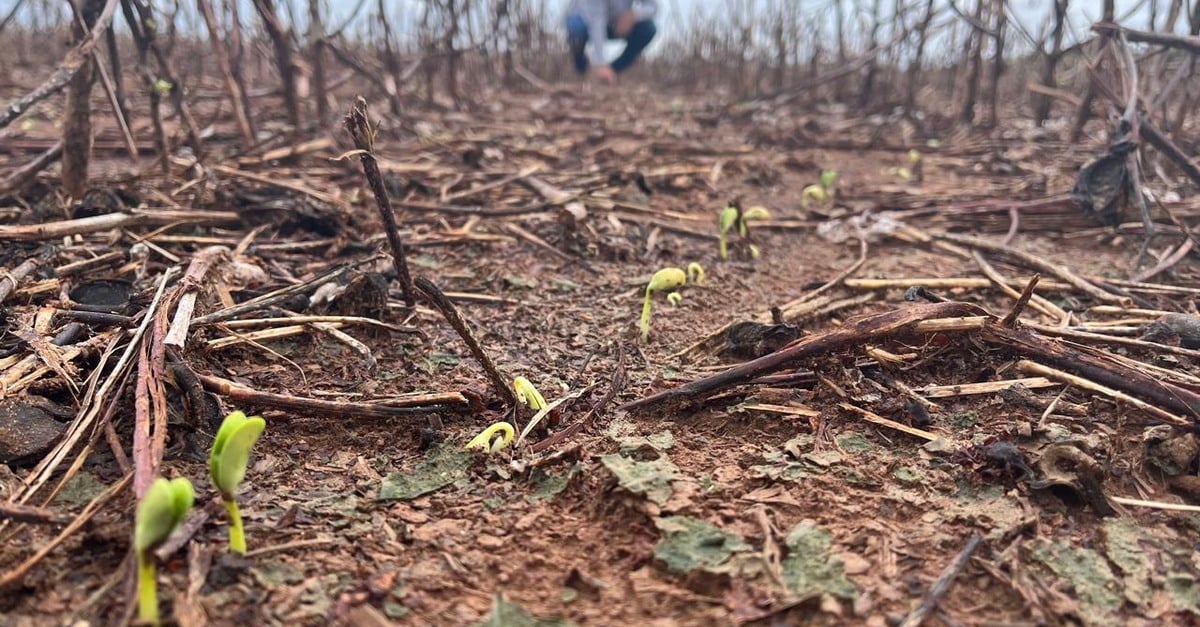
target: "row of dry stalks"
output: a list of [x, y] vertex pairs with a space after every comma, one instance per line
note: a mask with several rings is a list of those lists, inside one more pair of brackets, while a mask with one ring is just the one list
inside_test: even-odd
[[[0, 18], [0, 75], [12, 76], [15, 88], [27, 88], [62, 55], [60, 48], [36, 44], [50, 40], [85, 46], [91, 30], [104, 39], [94, 43], [98, 64], [68, 57], [61, 65], [74, 64], [67, 89], [63, 157], [67, 193], [77, 198], [85, 181], [89, 113], [91, 86], [102, 82], [123, 129], [129, 127], [131, 101], [145, 102], [164, 151], [163, 108], [169, 104], [197, 154], [204, 152], [188, 100], [219, 84], [245, 147], [260, 140], [252, 97], [271, 92], [282, 96], [287, 123], [294, 129], [330, 128], [338, 117], [329, 96], [345, 82], [368, 85], [368, 99], [387, 102], [394, 115], [415, 104], [469, 108], [483, 99], [479, 86], [538, 87], [569, 77], [561, 21], [565, 3], [542, 0], [429, 0], [399, 3], [382, 0], [335, 3], [324, 0], [173, 0], [76, 0], [73, 12], [54, 0], [17, 0]], [[642, 78], [676, 90], [718, 91], [736, 99], [773, 98], [844, 103], [851, 111], [900, 113], [922, 132], [940, 132], [953, 125], [992, 128], [1007, 114], [1041, 122], [1055, 115], [1070, 119], [1066, 140], [1077, 141], [1088, 118], [1109, 113], [1091, 88], [1096, 75], [1125, 76], [1117, 61], [1097, 53], [1113, 32], [1071, 24], [1071, 0], [1053, 0], [1031, 19], [1027, 11], [1014, 12], [1005, 0], [799, 0], [727, 0], [705, 3], [659, 0], [678, 23], [661, 27], [663, 35], [639, 71]], [[1140, 47], [1140, 93], [1160, 94], [1149, 111], [1156, 124], [1192, 153], [1186, 139], [1192, 100], [1200, 95], [1195, 47], [1200, 30], [1200, 0], [1154, 0], [1138, 4], [1147, 16], [1146, 31], [1123, 30], [1132, 42], [1167, 36], [1175, 45]], [[1102, 23], [1116, 22], [1115, 0], [1104, 0]], [[0, 129], [16, 118], [0, 116]], [[110, 18], [114, 28], [96, 28]]]

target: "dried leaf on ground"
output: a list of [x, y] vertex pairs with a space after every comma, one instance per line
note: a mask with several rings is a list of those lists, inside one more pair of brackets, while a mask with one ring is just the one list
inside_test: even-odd
[[568, 620], [560, 618], [547, 619], [535, 617], [519, 605], [506, 601], [501, 594], [497, 594], [493, 598], [491, 613], [477, 627], [570, 627], [574, 624]]
[[701, 519], [684, 516], [672, 516], [656, 519], [655, 524], [665, 535], [655, 547], [654, 554], [671, 572], [682, 574], [701, 569], [712, 572], [735, 554], [750, 551], [752, 547], [739, 536], [725, 531]]
[[672, 492], [671, 482], [681, 477], [678, 469], [665, 455], [651, 461], [636, 461], [620, 455], [613, 454], [600, 458], [605, 467], [616, 476], [621, 487], [630, 492], [644, 496], [660, 506], [668, 501]]
[[409, 500], [438, 490], [466, 478], [468, 469], [473, 461], [473, 454], [447, 445], [439, 448], [429, 454], [427, 458], [410, 471], [399, 471], [389, 474], [382, 480], [378, 500]]
[[832, 533], [809, 521], [804, 521], [792, 528], [786, 536], [785, 543], [787, 555], [782, 562], [782, 579], [791, 594], [800, 598], [818, 594], [827, 594], [846, 599], [853, 599], [857, 594], [857, 587], [847, 579], [842, 561], [831, 553]]

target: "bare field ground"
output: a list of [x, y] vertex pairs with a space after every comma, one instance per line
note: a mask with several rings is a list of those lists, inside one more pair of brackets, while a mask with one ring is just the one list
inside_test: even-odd
[[[103, 493], [129, 473], [137, 381], [147, 364], [119, 376], [113, 366], [153, 303], [208, 246], [225, 247], [197, 287], [196, 322], [181, 349], [168, 351], [162, 401], [169, 417], [162, 475], [191, 477], [200, 496], [185, 533], [159, 567], [164, 611], [180, 624], [532, 625], [897, 624], [934, 597], [926, 625], [1194, 624], [1200, 608], [1197, 513], [1134, 505], [1132, 499], [1187, 506], [1200, 498], [1194, 425], [1200, 372], [1186, 336], [1146, 337], [1143, 330], [1167, 311], [1194, 315], [1200, 287], [1194, 254], [1140, 284], [1126, 283], [1143, 237], [1137, 220], [1116, 230], [1091, 222], [1066, 196], [1083, 161], [1102, 152], [1101, 142], [1069, 146], [1050, 133], [1014, 125], [927, 142], [901, 121], [791, 106], [735, 109], [702, 99], [633, 88], [621, 95], [569, 86], [553, 91], [494, 95], [467, 112], [414, 111], [401, 118], [384, 115], [376, 149], [413, 270], [448, 293], [506, 379], [525, 375], [551, 402], [566, 398], [522, 444], [490, 455], [462, 452], [465, 442], [496, 420], [525, 425], [533, 412], [509, 408], [438, 310], [402, 304], [378, 214], [346, 133], [333, 121], [311, 141], [283, 140], [236, 155], [221, 113], [202, 168], [180, 154], [164, 178], [146, 153], [133, 171], [110, 127], [96, 139], [98, 178], [84, 204], [64, 208], [36, 191], [1, 200], [0, 268], [43, 254], [45, 262], [3, 302], [4, 427], [21, 432], [46, 425], [82, 439], [29, 502], [71, 520], [93, 502], [98, 511], [0, 595], [0, 622], [13, 625], [121, 623], [133, 598], [128, 555], [134, 508], [131, 492]], [[236, 408], [265, 416], [268, 424], [241, 492], [250, 551], [244, 559], [227, 555], [225, 516], [207, 479], [205, 458], [217, 418]], [[656, 269], [701, 263], [706, 277], [685, 287], [677, 307], [655, 295], [650, 340], [641, 343], [637, 327], [645, 283]], [[60, 524], [6, 523], [0, 529], [0, 570], [9, 573], [65, 529]], [[627, 404], [771, 355], [810, 345], [816, 349], [695, 393], [633, 408]], [[55, 140], [48, 110], [0, 148], [0, 169], [15, 168]], [[732, 200], [770, 212], [718, 258], [717, 214]], [[83, 315], [76, 290], [103, 280], [126, 289], [129, 299], [105, 317]], [[38, 475], [44, 448], [5, 468], [0, 494], [14, 502]], [[137, 220], [26, 238], [30, 226], [137, 211]], [[85, 426], [69, 422], [113, 376], [115, 406]], [[391, 406], [415, 393], [444, 394], [440, 402], [382, 417], [360, 408]], [[829, 168], [839, 173], [830, 202], [804, 202], [801, 191]], [[1035, 273], [1041, 279], [1014, 328], [1001, 321]], [[229, 307], [290, 285], [295, 294], [232, 316]], [[71, 321], [84, 323], [81, 336], [60, 348], [48, 342]], [[1165, 206], [1193, 222], [1200, 206], [1187, 196]], [[910, 148], [921, 152], [921, 180], [904, 176]], [[33, 399], [65, 409], [57, 418], [25, 411]], [[880, 314], [904, 321], [871, 334]], [[304, 399], [345, 403], [338, 410], [302, 404]], [[1174, 234], [1151, 245], [1155, 255], [1180, 239]], [[1122, 390], [1144, 406], [1091, 387]]]

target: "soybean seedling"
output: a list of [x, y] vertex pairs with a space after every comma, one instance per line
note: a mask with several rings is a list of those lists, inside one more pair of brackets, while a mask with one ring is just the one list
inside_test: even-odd
[[137, 561], [139, 618], [141, 622], [158, 625], [161, 621], [159, 612], [157, 596], [156, 565], [153, 551], [166, 540], [181, 522], [194, 503], [194, 491], [190, 482], [182, 477], [170, 480], [160, 477], [154, 480], [143, 497], [137, 511], [134, 538], [134, 547]]
[[829, 170], [822, 170], [820, 177], [820, 183], [807, 186], [802, 190], [802, 196], [801, 201], [802, 207], [806, 208], [814, 201], [820, 204], [824, 204], [828, 202], [832, 199], [837, 178], [837, 170], [827, 169]]
[[760, 254], [758, 247], [752, 243], [749, 243], [750, 235], [748, 223], [752, 221], [766, 220], [770, 218], [770, 212], [764, 207], [756, 206], [748, 209], [742, 213], [739, 223], [739, 234], [741, 238], [747, 242], [747, 246], [752, 258], [758, 258]]
[[732, 203], [719, 213], [719, 251], [720, 257], [723, 261], [728, 258], [727, 235], [737, 222], [741, 212], [739, 207], [734, 203]]
[[[770, 218], [770, 213], [765, 207], [755, 206], [743, 211], [737, 202], [733, 201], [719, 214], [719, 252], [722, 260], [728, 259], [728, 233], [736, 227], [739, 237], [743, 239], [749, 239], [749, 222], [759, 220], [766, 220]], [[750, 243], [749, 248], [753, 257], [758, 257], [758, 248]]]
[[471, 440], [464, 448], [469, 449], [480, 449], [489, 454], [497, 452], [507, 447], [515, 437], [515, 429], [509, 422], [498, 422], [489, 426]]
[[251, 449], [265, 429], [266, 423], [260, 416], [248, 417], [241, 411], [236, 411], [225, 417], [214, 441], [209, 462], [210, 474], [214, 485], [219, 492], [230, 518], [229, 543], [232, 553], [246, 554], [246, 546], [243, 522], [236, 500], [237, 487], [244, 478], [247, 469]]
[[643, 343], [648, 340], [652, 305], [652, 295], [656, 292], [675, 292], [687, 283], [687, 275], [682, 269], [674, 267], [662, 268], [654, 274], [646, 287], [643, 307], [640, 320], [641, 338]]
[[921, 182], [923, 177], [922, 170], [922, 155], [917, 149], [910, 149], [907, 154], [910, 167], [892, 167], [885, 170], [886, 174], [892, 175], [904, 182]]
[[547, 405], [544, 398], [528, 379], [523, 376], [518, 376], [514, 379], [513, 386], [514, 391], [519, 402], [525, 404], [535, 411], [539, 411]]
[[910, 163], [912, 178], [913, 181], [919, 183], [923, 181], [923, 155], [918, 149], [910, 149], [907, 154]]

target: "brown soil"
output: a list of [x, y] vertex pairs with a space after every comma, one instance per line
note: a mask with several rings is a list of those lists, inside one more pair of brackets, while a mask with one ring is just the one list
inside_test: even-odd
[[[965, 202], [1047, 199], [1069, 191], [1081, 161], [1101, 150], [1035, 142], [1018, 128], [959, 137], [925, 153], [923, 183], [903, 183], [887, 169], [907, 165], [906, 148], [925, 145], [900, 123], [786, 109], [737, 118], [706, 102], [633, 89], [616, 98], [604, 93], [497, 95], [468, 113], [415, 113], [402, 124], [387, 119], [376, 149], [387, 167], [413, 270], [449, 292], [495, 297], [457, 300], [479, 339], [507, 377], [526, 375], [550, 401], [587, 387], [590, 391], [562, 410], [556, 431], [578, 422], [609, 392], [621, 359], [627, 382], [587, 429], [538, 456], [524, 449], [477, 457], [461, 479], [446, 487], [408, 500], [379, 501], [381, 485], [391, 473], [415, 473], [433, 453], [422, 438], [456, 450], [485, 426], [508, 416], [463, 342], [434, 310], [406, 314], [392, 281], [389, 309], [381, 315], [350, 291], [327, 306], [284, 301], [282, 310], [375, 317], [420, 333], [347, 325], [375, 361], [324, 331], [216, 349], [206, 343], [237, 331], [215, 325], [193, 330], [184, 359], [193, 369], [267, 392], [362, 403], [403, 393], [470, 391], [484, 407], [388, 419], [292, 412], [222, 400], [222, 410], [263, 414], [269, 423], [241, 493], [251, 553], [245, 560], [227, 557], [225, 515], [214, 502], [203, 460], [213, 425], [192, 423], [171, 386], [172, 428], [163, 474], [190, 476], [209, 517], [160, 568], [160, 598], [181, 624], [475, 624], [488, 617], [498, 594], [535, 616], [601, 625], [894, 624], [916, 606], [974, 533], [984, 538], [926, 624], [1186, 624], [1197, 619], [1197, 514], [1119, 505], [1107, 517], [1070, 485], [1036, 490], [1018, 468], [990, 462], [982, 445], [1010, 441], [1034, 469], [1050, 446], [1068, 443], [1099, 461], [1102, 494], [1194, 504], [1197, 494], [1170, 490], [1197, 471], [1193, 436], [1171, 433], [1182, 467], [1171, 478], [1142, 436], [1153, 422], [1146, 414], [1074, 387], [1034, 389], [1025, 397], [992, 394], [939, 398], [928, 429], [944, 439], [942, 448], [845, 410], [843, 402], [909, 424], [901, 395], [870, 378], [878, 368], [862, 348], [806, 361], [817, 376], [799, 384], [747, 385], [689, 405], [625, 413], [615, 406], [727, 367], [737, 359], [680, 357], [680, 352], [728, 323], [752, 318], [814, 290], [856, 262], [858, 239], [833, 244], [815, 228], [836, 218], [896, 210], [915, 229], [972, 231], [998, 242], [1008, 227], [1007, 210], [971, 218]], [[220, 281], [238, 302], [387, 248], [358, 160], [330, 161], [349, 147], [346, 135], [330, 126], [334, 144], [297, 160], [242, 164], [242, 170], [295, 185], [286, 189], [217, 171], [199, 187], [179, 189], [195, 172], [127, 179], [114, 174], [129, 167], [100, 139], [102, 187], [126, 189], [150, 206], [242, 212], [242, 223], [84, 234], [63, 250], [55, 267], [147, 233], [156, 247], [142, 279], [128, 265], [97, 273], [136, 281], [135, 309], [145, 307], [171, 253], [183, 264], [203, 245], [249, 243], [240, 259], [267, 278], [240, 289], [225, 272]], [[17, 625], [120, 621], [132, 599], [126, 562], [134, 505], [126, 489], [0, 598], [0, 622]], [[1010, 246], [1093, 278], [1127, 276], [1142, 238], [1136, 229], [1101, 229], [1068, 206], [1045, 228], [1023, 224]], [[1015, 357], [958, 334], [936, 346], [881, 342], [888, 351], [920, 353], [890, 371], [908, 388], [1016, 378]], [[973, 259], [885, 235], [872, 239], [857, 278], [983, 277]], [[674, 572], [656, 551], [668, 533], [659, 527], [671, 515], [701, 519], [745, 541], [735, 567]], [[803, 521], [829, 532], [820, 585], [847, 577], [850, 594], [804, 593], [779, 565], [799, 555], [786, 538]], [[750, 226], [761, 256], [722, 262], [717, 256], [716, 215], [731, 198], [770, 209], [771, 220]], [[703, 263], [707, 281], [685, 289], [677, 307], [656, 296], [651, 341], [637, 342], [642, 290], [652, 271]], [[68, 493], [47, 507], [70, 514], [123, 475], [103, 437], [95, 441]], [[838, 284], [827, 293], [835, 300], [874, 294], [873, 299], [794, 321], [809, 335], [833, 328], [853, 316], [907, 307], [902, 288], [875, 291]], [[668, 460], [678, 471], [660, 503], [624, 486], [601, 458], [616, 453], [641, 462]], [[558, 188], [586, 194], [587, 219], [574, 225], [518, 180], [464, 194], [537, 166], [536, 176]], [[62, 526], [9, 524], [0, 530], [4, 571], [47, 543]], [[1123, 317], [1089, 312], [1099, 303], [1078, 290], [1049, 287], [1037, 292], [1091, 324]], [[801, 192], [825, 167], [839, 170], [837, 200], [831, 207], [801, 207]], [[31, 313], [59, 296], [25, 289], [8, 300], [8, 330], [27, 329]], [[1014, 301], [994, 287], [931, 290], [1004, 315]], [[1110, 346], [1114, 352], [1196, 376], [1195, 358]], [[1195, 294], [1141, 293], [1137, 307], [1195, 312]], [[127, 453], [134, 414], [131, 385], [113, 423]], [[1194, 255], [1153, 280], [1197, 286]], [[480, 217], [415, 207], [421, 204], [530, 212]], [[198, 315], [223, 308], [215, 278], [202, 288]], [[39, 392], [71, 404], [64, 382], [48, 374]], [[1034, 271], [988, 256], [1004, 276], [1024, 282]], [[11, 269], [36, 247], [9, 244], [0, 265]], [[816, 409], [813, 417], [749, 408], [756, 404]], [[31, 470], [20, 466], [4, 479], [10, 496]], [[391, 272], [384, 256], [355, 271]], [[16, 149], [2, 158], [8, 168], [29, 157]], [[94, 356], [72, 373], [82, 381], [96, 365]], [[566, 480], [555, 494], [545, 476]], [[638, 192], [639, 173], [653, 194]], [[1030, 309], [1026, 319], [1051, 323]]]

